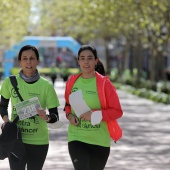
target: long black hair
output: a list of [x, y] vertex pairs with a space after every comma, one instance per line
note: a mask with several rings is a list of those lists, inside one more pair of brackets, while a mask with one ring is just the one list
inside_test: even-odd
[[95, 49], [96, 48], [90, 45], [82, 45], [79, 50], [78, 53], [78, 61], [79, 59], [80, 53], [85, 50], [88, 50], [92, 52], [96, 60], [97, 58], [98, 60], [98, 62], [96, 66], [95, 67], [95, 71], [96, 71], [102, 75], [105, 76], [106, 75], [105, 70], [103, 64], [99, 59], [97, 55], [97, 50]]

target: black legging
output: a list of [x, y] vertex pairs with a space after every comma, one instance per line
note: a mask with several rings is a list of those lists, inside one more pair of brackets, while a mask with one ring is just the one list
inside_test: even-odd
[[108, 159], [108, 157], [110, 153], [110, 147], [104, 147], [96, 145], [93, 145], [77, 141], [71, 141], [73, 142], [69, 142], [68, 145], [69, 153], [74, 166], [75, 170], [103, 170], [105, 166]]
[[14, 157], [13, 156], [9, 157], [9, 159], [10, 169], [13, 170], [25, 170], [26, 164], [27, 166], [27, 170], [42, 170], [42, 168], [44, 164], [48, 150], [49, 145], [36, 145], [24, 144], [25, 146], [27, 155], [25, 155], [25, 156], [19, 163], [18, 160]]

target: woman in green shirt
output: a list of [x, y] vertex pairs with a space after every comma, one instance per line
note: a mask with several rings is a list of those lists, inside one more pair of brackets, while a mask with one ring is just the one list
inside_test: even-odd
[[[81, 73], [77, 75], [72, 75], [67, 82], [65, 92], [65, 96], [66, 104], [65, 108], [66, 116], [69, 121], [68, 136], [68, 147], [70, 156], [74, 166], [75, 170], [103, 170], [106, 164], [110, 151], [110, 136], [116, 141], [121, 138], [121, 128], [117, 125], [116, 119], [120, 118], [123, 114], [117, 94], [115, 88], [112, 83], [109, 79], [105, 74], [104, 68], [102, 64], [98, 58], [96, 49], [89, 45], [83, 45], [78, 52], [78, 63], [81, 69]], [[108, 129], [110, 122], [114, 124], [111, 129], [115, 129], [112, 132]], [[84, 100], [88, 107], [84, 106], [83, 101]], [[84, 108], [88, 109], [85, 112]], [[82, 93], [82, 99], [80, 96]], [[77, 96], [75, 95], [77, 91]], [[84, 109], [83, 111], [80, 110]]]
[[[26, 149], [26, 153], [21, 161], [17, 160], [17, 158], [12, 154], [8, 157], [11, 170], [25, 170], [26, 165], [28, 170], [41, 170], [45, 161], [48, 150], [49, 144], [49, 134], [48, 130], [47, 123], [53, 123], [59, 120], [58, 111], [59, 101], [56, 93], [51, 82], [41, 77], [37, 69], [39, 62], [39, 55], [38, 51], [35, 47], [30, 45], [26, 45], [21, 48], [19, 52], [18, 58], [19, 64], [21, 68], [20, 72], [16, 76], [18, 84], [19, 93], [20, 93], [24, 101], [30, 101], [36, 98], [36, 102], [40, 103], [40, 107], [38, 109], [33, 103], [29, 103], [26, 107], [23, 103], [22, 107], [26, 114], [30, 113], [26, 119], [21, 119], [16, 123], [21, 132], [22, 140], [24, 144]], [[2, 118], [4, 122], [2, 128], [4, 127], [6, 122], [14, 120], [20, 114], [19, 110], [17, 113], [16, 104], [21, 102], [12, 85], [8, 76], [4, 81], [1, 88], [0, 93], [1, 97], [0, 106], [0, 113]], [[11, 100], [12, 109], [11, 120], [8, 116], [8, 108], [9, 100]], [[32, 111], [34, 111], [37, 110], [37, 114], [31, 116]], [[48, 109], [50, 115], [46, 115], [45, 109]]]

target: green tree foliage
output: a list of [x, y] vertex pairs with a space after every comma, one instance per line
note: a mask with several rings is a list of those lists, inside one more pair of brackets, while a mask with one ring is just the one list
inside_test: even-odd
[[[167, 52], [167, 45], [169, 41], [170, 33], [170, 5], [169, 0], [104, 0], [62, 0], [64, 1], [56, 0], [48, 0], [50, 1], [40, 0], [36, 7], [39, 9], [39, 13], [40, 19], [36, 28], [31, 34], [53, 36], [71, 36], [79, 40], [80, 38], [83, 43], [88, 42], [93, 39], [100, 38], [104, 40], [106, 48], [106, 54], [108, 54], [108, 44], [113, 42], [114, 38], [122, 44], [124, 49], [117, 54], [119, 63], [118, 63], [120, 75], [126, 69], [127, 63], [127, 56], [129, 48], [131, 48], [133, 52], [133, 56], [131, 59], [131, 70], [137, 67], [138, 73], [138, 78], [140, 78], [142, 74], [142, 60], [143, 56], [142, 51], [144, 48], [149, 49], [151, 54], [149, 62], [150, 74], [148, 78], [155, 82], [159, 74], [163, 80], [164, 71], [161, 74], [160, 70], [164, 70], [164, 64], [163, 57]], [[109, 71], [109, 56], [107, 55], [107, 66]], [[120, 60], [120, 56], [123, 56], [123, 60]]]
[[29, 23], [30, 7], [30, 2], [26, 0], [20, 1], [22, 0], [14, 0], [16, 1], [10, 0], [1, 0], [0, 5], [0, 11], [1, 15], [0, 20], [0, 45], [3, 50], [3, 48], [7, 48], [11, 45], [12, 45], [20, 39], [25, 35], [27, 34], [28, 27]]

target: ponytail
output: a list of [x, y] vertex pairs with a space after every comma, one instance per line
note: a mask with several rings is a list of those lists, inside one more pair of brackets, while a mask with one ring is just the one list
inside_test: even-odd
[[105, 70], [103, 64], [99, 59], [98, 57], [98, 62], [95, 68], [95, 72], [96, 71], [100, 74], [104, 76], [106, 75]]

